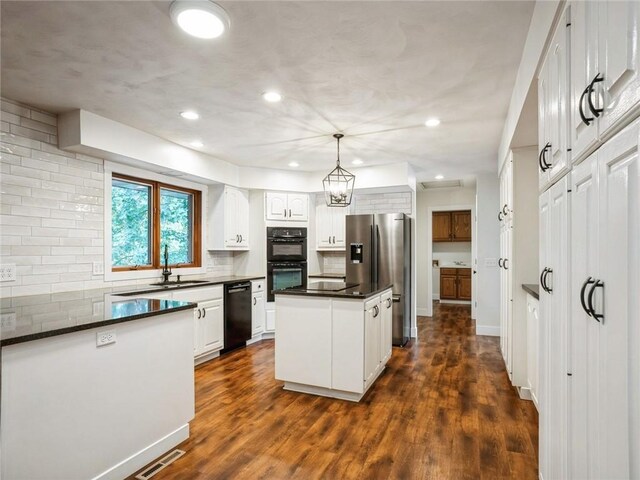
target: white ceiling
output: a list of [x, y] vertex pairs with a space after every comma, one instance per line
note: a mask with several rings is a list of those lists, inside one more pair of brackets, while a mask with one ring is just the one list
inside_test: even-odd
[[[430, 180], [438, 173], [450, 178], [496, 170], [499, 141], [534, 4], [527, 1], [466, 2], [330, 2], [300, 1], [278, 2], [219, 2], [231, 16], [231, 30], [218, 40], [200, 40], [182, 33], [170, 22], [168, 2], [41, 1], [1, 2], [2, 95], [57, 113], [81, 108], [182, 144], [198, 139], [205, 143], [203, 151], [236, 164], [280, 168], [295, 160], [303, 170], [327, 170], [335, 160], [335, 142], [331, 135], [339, 130], [346, 135], [342, 143], [342, 163], [348, 167], [354, 158], [361, 158], [367, 165], [409, 161], [417, 171], [419, 180]], [[280, 104], [267, 104], [260, 93], [273, 88], [285, 96]], [[192, 123], [177, 114], [190, 108], [200, 112], [201, 119]], [[424, 120], [432, 115], [442, 119], [438, 128], [424, 128]]]

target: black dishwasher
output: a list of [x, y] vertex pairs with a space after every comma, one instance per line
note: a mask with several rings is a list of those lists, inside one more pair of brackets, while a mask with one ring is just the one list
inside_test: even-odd
[[224, 348], [222, 354], [247, 345], [245, 342], [251, 338], [251, 297], [252, 295], [250, 282], [225, 284], [224, 309]]

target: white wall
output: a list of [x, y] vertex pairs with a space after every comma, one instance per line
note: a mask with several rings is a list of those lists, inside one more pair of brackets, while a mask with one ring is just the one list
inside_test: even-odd
[[458, 187], [456, 188], [447, 188], [423, 190], [418, 190], [416, 198], [416, 247], [417, 277], [416, 294], [418, 315], [430, 315], [430, 309], [428, 303], [428, 292], [432, 291], [432, 269], [428, 259], [428, 249], [432, 242], [431, 234], [428, 230], [429, 208], [465, 205], [475, 205], [475, 187]]
[[[0, 263], [17, 265], [17, 281], [0, 283], [0, 296], [16, 296], [51, 293], [138, 283], [149, 283], [149, 279], [123, 282], [105, 282], [104, 275], [93, 275], [93, 262], [104, 264], [104, 159], [57, 149], [57, 116], [7, 99], [1, 99], [2, 117], [0, 143], [0, 159], [2, 190], [0, 198]], [[207, 276], [223, 276], [233, 272], [233, 252], [208, 252], [204, 259]]]
[[[498, 176], [491, 174], [477, 176], [476, 190], [477, 240], [476, 245], [477, 251], [476, 314], [476, 333], [480, 335], [492, 335], [499, 336], [500, 332], [499, 304], [500, 300], [500, 284], [499, 269], [496, 264], [500, 254], [499, 223], [497, 219], [497, 213], [500, 207], [499, 188], [499, 181]], [[487, 262], [493, 264], [493, 266], [487, 266]]]

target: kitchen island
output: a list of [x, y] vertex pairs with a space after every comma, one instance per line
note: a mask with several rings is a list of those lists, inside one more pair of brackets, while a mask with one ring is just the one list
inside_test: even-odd
[[285, 381], [283, 389], [353, 401], [359, 401], [383, 371], [392, 353], [392, 285], [354, 284], [318, 282], [311, 283], [305, 288], [288, 289], [275, 292], [277, 331], [275, 346], [275, 375], [277, 380]]
[[9, 298], [1, 299], [2, 326], [1, 335], [1, 398], [2, 478], [46, 479], [65, 478], [121, 479], [126, 477], [189, 437], [189, 421], [194, 417], [193, 316], [194, 303], [120, 296], [107, 289]]

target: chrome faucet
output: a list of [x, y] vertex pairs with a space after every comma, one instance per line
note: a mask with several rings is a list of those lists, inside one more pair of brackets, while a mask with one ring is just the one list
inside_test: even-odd
[[168, 246], [169, 245], [165, 244], [164, 253], [164, 267], [162, 272], [163, 280], [165, 283], [169, 281], [169, 278], [172, 274], [172, 272], [168, 265], [168, 260], [169, 256], [168, 251]]

